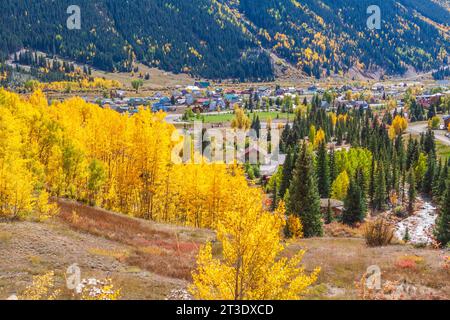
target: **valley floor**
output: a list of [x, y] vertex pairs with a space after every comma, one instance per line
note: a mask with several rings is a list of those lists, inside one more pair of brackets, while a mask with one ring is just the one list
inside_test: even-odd
[[[20, 293], [31, 281], [33, 275], [41, 275], [49, 271], [55, 271], [59, 288], [65, 288], [65, 272], [70, 265], [77, 264], [81, 269], [81, 278], [112, 279], [115, 286], [121, 288], [122, 299], [166, 299], [173, 290], [186, 289], [190, 280], [190, 274], [195, 265], [195, 256], [200, 245], [209, 240], [214, 240], [214, 235], [211, 231], [158, 224], [79, 205], [71, 202], [60, 201], [61, 213], [58, 217], [44, 223], [24, 222], [0, 223], [0, 299], [5, 299], [14, 294]], [[450, 271], [444, 267], [444, 257], [449, 255], [448, 251], [417, 248], [407, 245], [396, 245], [379, 248], [367, 248], [362, 238], [322, 238], [298, 240], [289, 246], [287, 254], [303, 249], [308, 250], [303, 260], [308, 271], [319, 265], [322, 269], [318, 282], [306, 299], [359, 299], [360, 295], [357, 286], [369, 266], [378, 265], [382, 272], [382, 281], [395, 281], [408, 284], [418, 290], [421, 298], [450, 299]], [[60, 298], [70, 299], [72, 295], [68, 289], [63, 289]], [[216, 255], [220, 252], [220, 246], [214, 245], [213, 250]], [[403, 263], [409, 259], [414, 261], [414, 265]]]

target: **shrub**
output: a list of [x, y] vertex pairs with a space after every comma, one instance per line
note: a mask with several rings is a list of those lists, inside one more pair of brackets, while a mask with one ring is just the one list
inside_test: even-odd
[[303, 238], [303, 226], [301, 220], [297, 216], [291, 215], [288, 218], [286, 226], [287, 230], [286, 235], [289, 237], [297, 239], [299, 238]]
[[330, 237], [341, 238], [361, 238], [362, 236], [362, 227], [356, 228], [351, 227], [338, 222], [332, 222], [332, 223], [324, 226], [324, 231], [326, 236]]
[[364, 232], [364, 236], [366, 240], [366, 244], [371, 247], [382, 246], [388, 245], [392, 242], [394, 235], [394, 231], [390, 223], [383, 218], [380, 218], [375, 221], [367, 223]]
[[410, 239], [409, 228], [406, 228], [405, 233], [403, 239], [404, 242], [406, 243], [410, 241]]
[[416, 269], [416, 267], [424, 263], [424, 258], [419, 256], [412, 255], [410, 256], [404, 256], [399, 258], [395, 265], [396, 265], [396, 267], [403, 269]]
[[396, 216], [400, 218], [406, 217], [406, 212], [402, 206], [398, 206], [394, 208], [394, 212], [395, 216]]

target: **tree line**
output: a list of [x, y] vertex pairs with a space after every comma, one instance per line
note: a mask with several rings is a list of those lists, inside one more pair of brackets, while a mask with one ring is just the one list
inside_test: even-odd
[[437, 237], [444, 246], [449, 241], [448, 208], [448, 180], [449, 160], [440, 158], [437, 153], [433, 130], [429, 130], [421, 135], [419, 139], [404, 134], [408, 124], [403, 115], [387, 112], [382, 115], [376, 114], [369, 109], [349, 110], [339, 107], [336, 112], [328, 112], [318, 107], [315, 97], [305, 112], [297, 112], [295, 120], [284, 128], [281, 139], [281, 150], [287, 154], [286, 161], [270, 184], [274, 202], [286, 201], [288, 214], [296, 215], [302, 220], [305, 236], [321, 236], [323, 232], [323, 222], [331, 223], [334, 218], [329, 207], [325, 213], [321, 212], [320, 199], [333, 198], [344, 202], [344, 211], [339, 221], [352, 226], [363, 222], [368, 214], [382, 212], [390, 208], [399, 216], [405, 217], [414, 211], [418, 193], [433, 199], [441, 207], [441, 213], [437, 228]]

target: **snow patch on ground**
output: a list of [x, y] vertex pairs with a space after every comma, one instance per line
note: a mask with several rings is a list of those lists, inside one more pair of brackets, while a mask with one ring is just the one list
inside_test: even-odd
[[399, 222], [396, 227], [395, 236], [399, 239], [403, 239], [406, 231], [407, 227], [409, 231], [410, 241], [409, 242], [413, 244], [424, 244], [429, 245], [433, 243], [432, 236], [437, 217], [437, 213], [436, 209], [432, 204], [428, 202], [424, 202], [424, 203], [420, 210], [412, 216], [404, 220]]

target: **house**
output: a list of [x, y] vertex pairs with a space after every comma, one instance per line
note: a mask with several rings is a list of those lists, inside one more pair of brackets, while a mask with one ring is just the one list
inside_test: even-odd
[[197, 114], [198, 113], [202, 113], [206, 110], [205, 109], [202, 105], [194, 105], [196, 106], [192, 107], [192, 111]]
[[153, 104], [152, 108], [152, 112], [157, 112], [161, 111], [165, 112], [169, 111], [169, 106], [161, 103], [159, 102], [154, 104]]
[[321, 101], [321, 103], [320, 108], [325, 110], [329, 110], [331, 106], [329, 102], [327, 101]]
[[126, 95], [125, 91], [121, 90], [111, 90], [110, 95], [112, 98], [116, 98], [123, 99], [125, 96]]
[[185, 101], [186, 105], [191, 106], [189, 105], [193, 105], [195, 100], [194, 99], [193, 95], [191, 94], [186, 94], [185, 97]]
[[316, 93], [318, 89], [317, 86], [311, 86], [309, 87], [308, 88], [308, 92], [312, 93]]
[[440, 93], [436, 93], [438, 94], [430, 95], [421, 95], [416, 97], [417, 103], [423, 107], [424, 108], [428, 108], [433, 105], [437, 104], [444, 95]]
[[210, 82], [204, 81], [198, 81], [196, 82], [195, 82], [194, 86], [199, 87], [197, 88], [202, 88], [206, 89], [206, 88], [210, 87]]
[[223, 98], [231, 104], [237, 103], [239, 100], [239, 96], [236, 94], [225, 94]]
[[266, 164], [261, 164], [260, 167], [260, 173], [263, 180], [268, 181], [272, 176], [276, 174], [279, 169], [279, 167], [284, 165], [286, 159], [286, 155], [284, 154], [279, 154], [277, 159], [270, 158], [270, 162]]
[[449, 128], [450, 124], [450, 115], [446, 115], [448, 116], [444, 116], [443, 121], [444, 119], [445, 127], [445, 128]]
[[334, 199], [321, 199], [320, 201], [321, 213], [326, 214], [329, 205], [333, 213], [336, 218], [337, 217], [341, 216], [344, 210], [344, 203], [341, 201]]
[[187, 86], [185, 90], [188, 92], [198, 91], [201, 89], [197, 86]]
[[218, 100], [212, 100], [209, 105], [209, 111], [217, 111], [219, 109], [224, 110], [226, 106], [225, 102], [221, 99], [216, 99]]
[[171, 99], [167, 97], [162, 97], [159, 102], [160, 103], [166, 105], [171, 105]]
[[352, 106], [356, 109], [361, 109], [361, 108], [365, 110], [369, 108], [369, 104], [365, 101], [355, 101], [351, 102]]

